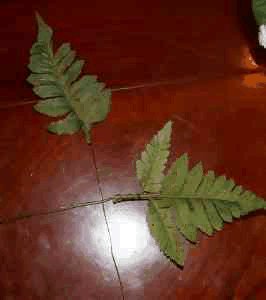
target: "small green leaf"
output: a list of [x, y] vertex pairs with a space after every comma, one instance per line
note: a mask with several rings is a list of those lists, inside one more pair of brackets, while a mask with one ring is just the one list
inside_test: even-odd
[[211, 188], [212, 187], [215, 180], [215, 175], [213, 171], [209, 171], [204, 177], [198, 189], [198, 193], [203, 197], [202, 202], [204, 208], [209, 221], [212, 227], [216, 230], [221, 230], [223, 227], [223, 222], [216, 209], [213, 202], [210, 201], [205, 199], [204, 196], [207, 198], [208, 196], [208, 192]]
[[184, 264], [185, 257], [183, 245], [181, 241], [176, 230], [176, 226], [174, 221], [172, 218], [170, 209], [164, 210], [166, 209], [159, 209], [155, 203], [150, 202], [148, 209], [148, 214], [147, 218], [150, 230], [152, 235], [159, 244], [161, 249], [165, 254], [167, 256], [180, 266], [183, 266]]
[[48, 85], [53, 83], [57, 81], [56, 80], [53, 74], [42, 74], [32, 73], [27, 79], [28, 82], [33, 85]]
[[40, 65], [44, 65], [46, 66], [50, 64], [49, 58], [47, 56], [40, 54], [35, 54], [31, 56], [30, 60], [30, 64], [34, 70], [35, 69], [38, 70], [38, 66]]
[[77, 79], [80, 75], [85, 62], [84, 60], [77, 60], [72, 64], [66, 72], [64, 76], [65, 80], [67, 83], [71, 83]]
[[59, 74], [63, 74], [68, 67], [74, 62], [76, 56], [76, 52], [72, 50], [58, 63], [57, 67], [57, 71]]
[[222, 193], [220, 192], [223, 191], [223, 188], [226, 182], [226, 177], [224, 176], [218, 176], [220, 177], [216, 178], [213, 185], [210, 189], [208, 193], [209, 196], [214, 196], [218, 193]]
[[152, 139], [150, 144], [147, 145], [145, 151], [143, 151], [141, 155], [141, 159], [136, 162], [137, 177], [141, 184], [145, 192], [156, 192], [160, 191], [161, 187], [161, 182], [163, 178], [163, 173], [165, 166], [169, 153], [170, 139], [172, 124], [172, 122], [168, 122]]
[[42, 42], [38, 42], [38, 41], [34, 43], [31, 48], [30, 53], [32, 55], [40, 55], [40, 54], [45, 57], [49, 58], [49, 47], [46, 46], [48, 45]]
[[222, 229], [223, 227], [223, 221], [219, 214], [218, 213], [216, 208], [213, 202], [209, 201], [210, 200], [203, 199], [203, 204], [205, 208], [207, 216], [208, 216], [210, 222], [214, 229], [218, 231]]
[[71, 107], [67, 104], [63, 98], [53, 98], [55, 99], [51, 99], [40, 101], [34, 106], [34, 109], [40, 113], [44, 114], [49, 116], [56, 117], [62, 116], [71, 111]]
[[[204, 199], [192, 199], [190, 202], [191, 207], [193, 212], [193, 224], [203, 232], [209, 235], [213, 234], [213, 229], [207, 213], [206, 208], [204, 204]], [[202, 180], [200, 186], [199, 184], [197, 192], [201, 195], [207, 192], [210, 187], [213, 183], [214, 179], [214, 175], [213, 172], [209, 172]], [[200, 164], [200, 169], [202, 169], [201, 165]], [[202, 174], [201, 170], [199, 174]], [[191, 192], [188, 189], [188, 193]]]
[[241, 211], [240, 207], [238, 203], [229, 203], [228, 207], [229, 207], [230, 210], [233, 217], [236, 218], [240, 218], [241, 216]]
[[196, 191], [200, 184], [203, 176], [203, 170], [202, 165], [203, 164], [199, 163], [188, 173], [186, 180], [184, 184], [183, 190], [182, 190], [181, 194], [192, 194]]
[[72, 97], [82, 97], [84, 93], [86, 93], [89, 87], [93, 87], [97, 82], [97, 78], [96, 76], [84, 75], [82, 78], [72, 84], [70, 93]]
[[37, 62], [35, 63], [30, 63], [28, 66], [28, 67], [32, 72], [40, 74], [46, 74], [51, 72], [51, 70], [49, 66], [50, 65], [42, 64], [41, 62]]
[[198, 188], [197, 192], [201, 195], [208, 195], [208, 191], [210, 190], [214, 183], [215, 179], [215, 175], [213, 171], [208, 171], [206, 175], [204, 176], [202, 181], [201, 182], [200, 186]]
[[64, 119], [56, 122], [52, 122], [48, 127], [48, 130], [52, 133], [59, 134], [57, 135], [67, 134], [71, 134], [75, 133], [79, 131], [81, 127], [81, 123], [78, 119], [74, 113], [69, 113], [67, 117]]
[[[167, 176], [164, 177], [162, 181], [161, 194], [166, 194], [170, 196], [173, 196], [180, 192], [180, 191], [183, 186], [188, 173], [188, 158], [187, 154], [184, 154], [173, 163], [167, 175]], [[163, 198], [158, 202], [158, 206], [161, 207], [168, 207], [173, 204], [173, 199], [169, 198]]]
[[180, 231], [185, 237], [185, 238], [194, 243], [196, 242], [197, 238], [197, 229], [195, 225], [194, 224], [194, 218], [193, 213], [190, 207], [188, 202], [184, 199], [180, 199], [176, 201], [176, 218], [177, 226]]
[[241, 209], [241, 215], [245, 215], [259, 209], [265, 209], [265, 200], [259, 197], [258, 197], [253, 193], [249, 191], [244, 191], [246, 192], [242, 193], [238, 201], [239, 204]]
[[36, 16], [39, 30], [37, 39], [39, 43], [40, 42], [41, 42], [49, 44], [51, 41], [52, 36], [53, 32], [51, 28], [45, 23], [41, 16], [37, 13], [36, 12]]
[[176, 160], [176, 161], [171, 167], [168, 173], [164, 178], [162, 182], [162, 186], [161, 193], [164, 194], [169, 194], [174, 195], [177, 193], [179, 193], [183, 186], [185, 182], [185, 180], [188, 174], [188, 154], [184, 154], [180, 157]]
[[63, 43], [56, 52], [54, 56], [54, 64], [56, 65], [61, 61], [70, 53], [71, 49], [70, 43]]
[[194, 225], [202, 231], [202, 232], [207, 234], [208, 235], [212, 235], [213, 233], [213, 229], [207, 215], [205, 208], [203, 204], [203, 200], [199, 199], [195, 199], [191, 201], [192, 210], [193, 212], [193, 216], [194, 220], [193, 221]]
[[95, 97], [89, 92], [81, 97], [79, 101], [74, 101], [73, 100], [72, 105], [80, 120], [85, 124], [92, 124], [103, 120], [106, 116], [109, 111], [110, 107], [110, 99], [111, 93], [106, 91], [99, 97]]
[[42, 98], [62, 97], [64, 96], [64, 94], [62, 90], [55, 85], [51, 84], [52, 85], [44, 85], [36, 86], [33, 90], [35, 94]]
[[232, 222], [233, 219], [231, 213], [230, 207], [225, 203], [221, 201], [215, 201], [214, 204], [218, 212], [222, 219], [226, 222]]

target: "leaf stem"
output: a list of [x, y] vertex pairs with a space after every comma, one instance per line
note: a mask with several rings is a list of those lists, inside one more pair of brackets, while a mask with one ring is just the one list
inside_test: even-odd
[[114, 204], [119, 203], [125, 201], [143, 201], [156, 200], [158, 201], [166, 199], [194, 199], [215, 201], [224, 201], [233, 203], [238, 204], [236, 201], [228, 199], [209, 197], [189, 195], [183, 195], [177, 196], [179, 195], [172, 196], [168, 194], [152, 193], [131, 193], [127, 194], [117, 194], [111, 197], [102, 200], [81, 202], [73, 203], [65, 206], [61, 206], [55, 209], [48, 210], [44, 211], [40, 211], [20, 213], [14, 217], [8, 218], [0, 218], [0, 224], [6, 224], [13, 223], [20, 220], [27, 219], [32, 217], [52, 215], [57, 214], [74, 209], [88, 206], [101, 204], [112, 201]]
[[112, 197], [111, 198], [114, 204], [125, 201], [140, 200], [140, 201], [149, 200], [171, 199], [191, 199], [208, 200], [212, 201], [216, 200], [219, 201], [236, 202], [233, 200], [223, 198], [215, 197], [196, 196], [192, 194], [190, 196], [189, 194], [185, 195], [176, 195], [172, 196], [168, 194], [152, 193], [142, 193], [138, 194], [136, 193], [134, 194], [118, 194]]

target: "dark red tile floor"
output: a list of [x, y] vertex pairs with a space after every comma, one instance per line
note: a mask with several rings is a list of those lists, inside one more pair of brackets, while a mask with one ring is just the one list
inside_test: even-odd
[[[216, 299], [258, 300], [266, 298], [266, 214], [258, 213], [225, 226], [224, 230], [209, 238], [202, 235], [197, 246], [190, 249], [186, 265], [182, 270], [170, 263], [160, 252], [149, 232], [145, 216], [146, 202], [96, 205], [55, 213], [57, 209], [75, 202], [97, 201], [117, 193], [136, 192], [140, 190], [135, 175], [135, 160], [151, 137], [169, 119], [174, 121], [171, 161], [182, 152], [189, 152], [192, 164], [201, 160], [206, 169], [213, 169], [219, 174], [226, 174], [266, 198], [266, 170], [266, 89], [263, 68], [266, 54], [256, 43], [256, 28], [249, 9], [250, 1], [174, 1], [77, 1], [75, 5], [62, 0], [48, 1], [14, 1], [0, 2], [0, 32], [2, 42], [0, 48], [1, 73], [0, 78], [0, 216], [3, 221], [32, 212], [39, 215], [0, 225], [0, 299], [52, 299], [116, 299], [136, 300], [145, 299]], [[45, 129], [50, 120], [32, 111], [32, 102], [37, 101], [26, 83], [28, 52], [35, 35], [34, 10], [38, 10], [52, 27], [56, 28], [56, 41], [70, 41], [81, 56], [89, 61], [86, 71], [96, 73], [113, 89], [122, 88], [113, 93], [112, 110], [106, 121], [92, 130], [93, 146], [85, 145], [82, 135], [60, 137], [49, 134]]]

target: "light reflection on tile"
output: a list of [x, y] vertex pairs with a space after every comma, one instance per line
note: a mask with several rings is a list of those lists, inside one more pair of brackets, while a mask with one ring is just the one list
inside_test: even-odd
[[147, 226], [144, 226], [140, 217], [136, 214], [132, 214], [127, 215], [115, 214], [114, 218], [118, 220], [112, 224], [112, 228], [113, 234], [112, 241], [116, 248], [116, 255], [118, 256], [120, 265], [129, 267], [138, 262], [138, 265], [143, 259], [143, 253], [148, 246], [149, 234]]
[[[104, 218], [101, 207], [98, 205], [90, 206], [86, 208], [83, 208], [83, 212], [82, 217], [79, 222], [75, 224], [75, 228], [73, 229], [76, 233], [71, 242], [68, 239], [67, 243], [70, 243], [73, 250], [80, 257], [86, 261], [94, 264], [98, 268], [105, 281], [112, 283], [116, 276], [114, 270], [113, 262], [111, 258], [110, 245], [105, 223]], [[118, 282], [114, 282], [115, 286]], [[85, 212], [87, 209], [87, 213]]]
[[[107, 213], [107, 217], [110, 228], [113, 247], [119, 266], [123, 272], [131, 268], [142, 264], [148, 260], [150, 263], [156, 259], [157, 251], [151, 251], [150, 245], [154, 243], [153, 238], [151, 237], [146, 219], [145, 213], [139, 212], [138, 207], [134, 207], [135, 204], [123, 205], [125, 204], [115, 204], [117, 205], [108, 204], [106, 207]], [[104, 218], [99, 222], [96, 223], [93, 232], [93, 236], [92, 240], [95, 246], [101, 254], [101, 258], [104, 259], [109, 256], [110, 248], [102, 237], [103, 230], [106, 226]], [[89, 226], [89, 220], [87, 225], [83, 224], [84, 228], [80, 230], [86, 232], [86, 226]], [[84, 238], [84, 244], [87, 242]], [[143, 208], [146, 204], [142, 204]], [[81, 232], [80, 234], [84, 236]]]
[[[112, 240], [115, 256], [122, 275], [131, 272], [131, 283], [133, 284], [135, 277], [135, 282], [139, 281], [144, 281], [149, 278], [145, 275], [151, 266], [165, 258], [162, 255], [159, 248], [150, 234], [146, 218], [146, 203], [144, 202], [140, 203], [132, 202], [131, 203], [115, 204], [117, 205], [108, 204], [107, 209], [107, 215], [110, 226]], [[165, 260], [167, 262], [166, 257]]]

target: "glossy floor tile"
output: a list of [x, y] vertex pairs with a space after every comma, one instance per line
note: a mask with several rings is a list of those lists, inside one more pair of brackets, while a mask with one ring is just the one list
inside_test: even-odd
[[84, 299], [120, 299], [120, 290], [110, 252], [110, 246], [102, 211], [100, 205], [88, 208], [78, 209], [60, 215], [47, 217], [38, 217], [0, 227], [0, 237], [1, 245], [0, 254], [1, 261], [0, 272], [0, 283], [1, 299]]
[[52, 120], [34, 112], [31, 105], [27, 105], [13, 109], [6, 109], [0, 110], [0, 154], [1, 152], [0, 169], [1, 178], [0, 187], [0, 193], [2, 201], [0, 203], [0, 214], [1, 218], [5, 218], [31, 211], [44, 211], [75, 202], [80, 202], [98, 200], [99, 196], [95, 174], [95, 169], [92, 158], [90, 147], [85, 143], [81, 134], [73, 137], [65, 137], [59, 138], [47, 132], [46, 127]]

